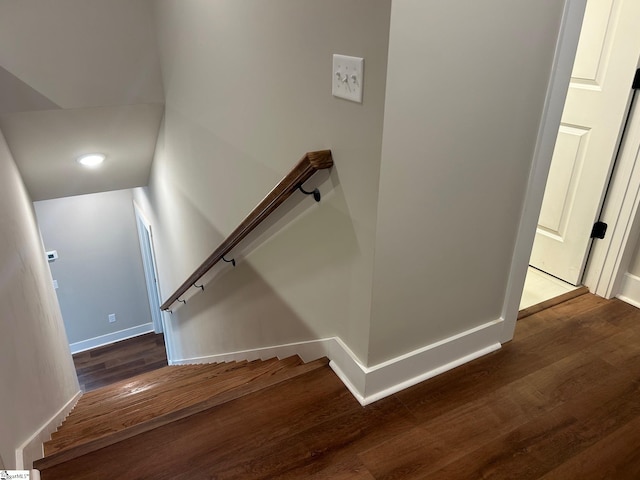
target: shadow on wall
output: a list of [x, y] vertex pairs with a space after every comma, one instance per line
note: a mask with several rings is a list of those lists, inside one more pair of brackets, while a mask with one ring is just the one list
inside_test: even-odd
[[[154, 227], [156, 247], [164, 258], [160, 262], [160, 273], [166, 291], [162, 292], [165, 298], [222, 242], [225, 236], [219, 229], [231, 231], [243, 216], [238, 201], [247, 201], [248, 191], [251, 196], [254, 189], [241, 177], [246, 174], [248, 179], [263, 179], [273, 174], [262, 165], [251, 163], [252, 171], [249, 175], [242, 166], [248, 161], [245, 154], [207, 129], [182, 114], [179, 110], [167, 106], [159, 133], [149, 186], [142, 189], [142, 202], [137, 198], [143, 210], [150, 218]], [[172, 134], [167, 137], [168, 129]]]
[[[212, 282], [205, 286], [205, 291], [191, 296], [186, 304], [174, 308], [173, 314], [169, 316], [173, 328], [180, 328], [181, 334], [176, 339], [178, 356], [189, 358], [246, 350], [314, 339], [318, 338], [316, 333], [311, 331], [306, 324], [248, 262], [240, 262], [235, 269], [230, 266]], [[181, 343], [188, 339], [188, 344]]]
[[[317, 339], [337, 335], [336, 326], [346, 315], [351, 297], [351, 262], [361, 254], [336, 169], [331, 172], [320, 172], [306, 184], [307, 188], [319, 187], [324, 195], [319, 205], [310, 197], [296, 192], [242, 242], [227, 258], [236, 258], [237, 266], [221, 262], [197, 283], [206, 285], [204, 292], [193, 287], [184, 297], [188, 304], [174, 304], [168, 318], [175, 335], [176, 360]], [[192, 222], [197, 218], [202, 225], [197, 230], [211, 230], [212, 237], [220, 234], [182, 194], [181, 207], [190, 206], [190, 212], [185, 214]], [[164, 292], [166, 298], [173, 292]]]
[[[181, 192], [189, 201], [209, 222], [224, 229], [235, 227], [239, 222], [295, 164], [307, 151], [295, 148], [285, 142], [273, 144], [256, 156], [240, 148], [247, 140], [234, 144], [214, 130], [183, 114], [178, 110], [169, 106], [162, 128], [164, 132], [171, 132], [170, 141], [162, 138], [159, 148], [169, 158], [180, 158], [180, 162], [162, 162], [168, 167], [163, 174], [170, 178], [172, 187]], [[220, 208], [222, 200], [225, 208]]]
[[[339, 185], [339, 181], [335, 165], [332, 169], [320, 170], [302, 186], [307, 191], [312, 191], [317, 187], [321, 192], [322, 197], [320, 202], [311, 201], [312, 197], [297, 190], [261, 223], [257, 225], [237, 247], [229, 255], [236, 254], [237, 259], [249, 256], [251, 252], [268, 242], [270, 238], [276, 236], [281, 232], [301, 221], [307, 221], [305, 225], [314, 237], [320, 233], [318, 227], [313, 224], [323, 225], [325, 220], [331, 221], [324, 212], [317, 212], [317, 210], [325, 210], [334, 208], [328, 198], [336, 199], [335, 192]], [[315, 242], [311, 244], [302, 244], [299, 248], [317, 248]], [[308, 216], [313, 216], [308, 220], [303, 220]], [[344, 203], [344, 196], [341, 197]]]

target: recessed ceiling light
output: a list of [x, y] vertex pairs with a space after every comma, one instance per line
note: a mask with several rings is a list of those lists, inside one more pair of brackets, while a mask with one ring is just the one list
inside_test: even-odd
[[95, 154], [88, 154], [80, 156], [77, 160], [78, 163], [84, 166], [91, 167], [95, 167], [101, 164], [106, 158], [104, 154], [93, 153]]

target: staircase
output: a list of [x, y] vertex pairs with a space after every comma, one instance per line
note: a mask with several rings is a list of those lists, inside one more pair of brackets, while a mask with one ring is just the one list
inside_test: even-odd
[[41, 471], [43, 479], [47, 478], [47, 469], [168, 424], [259, 391], [288, 381], [322, 368], [327, 369], [327, 358], [304, 364], [298, 355], [280, 360], [276, 359], [214, 364], [177, 366], [169, 366], [84, 394], [61, 426], [44, 445], [44, 458], [35, 462], [34, 467]]

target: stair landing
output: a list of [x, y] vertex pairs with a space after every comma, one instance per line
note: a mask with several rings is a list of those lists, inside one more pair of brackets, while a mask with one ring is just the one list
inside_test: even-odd
[[304, 364], [298, 355], [281, 360], [275, 359], [260, 361], [178, 366], [169, 366], [84, 394], [61, 426], [44, 445], [45, 458], [35, 462], [34, 468], [42, 470], [178, 420], [325, 366], [329, 361], [325, 358]]

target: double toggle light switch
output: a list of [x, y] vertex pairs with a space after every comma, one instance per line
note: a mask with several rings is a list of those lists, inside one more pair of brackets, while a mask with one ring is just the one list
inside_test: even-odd
[[363, 82], [363, 58], [334, 54], [333, 57], [333, 68], [332, 91], [333, 96], [347, 99], [358, 103], [362, 103]]

